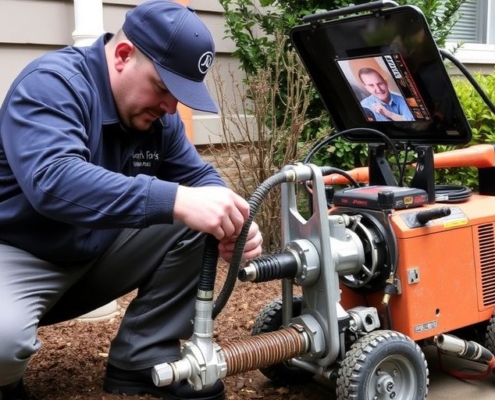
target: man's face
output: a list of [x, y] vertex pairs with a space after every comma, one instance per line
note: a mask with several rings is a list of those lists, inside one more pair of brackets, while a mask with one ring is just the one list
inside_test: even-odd
[[369, 93], [373, 95], [381, 101], [385, 103], [388, 103], [390, 99], [390, 93], [388, 89], [388, 86], [386, 82], [378, 73], [372, 72], [373, 73], [362, 74], [361, 79], [363, 83], [365, 88]]
[[143, 55], [132, 52], [123, 67], [112, 87], [114, 97], [121, 121], [128, 128], [141, 131], [146, 131], [154, 121], [166, 114], [175, 114], [178, 101], [164, 85], [160, 78], [152, 61]]

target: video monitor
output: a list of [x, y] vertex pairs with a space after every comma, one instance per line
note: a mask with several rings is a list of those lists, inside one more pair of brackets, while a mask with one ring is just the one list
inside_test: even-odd
[[339, 131], [350, 130], [345, 136], [347, 140], [355, 142], [383, 142], [382, 138], [360, 128], [373, 128], [388, 136], [391, 140], [409, 142], [415, 144], [467, 144], [471, 137], [471, 131], [439, 52], [422, 12], [414, 6], [400, 6], [366, 14], [324, 21], [316, 21], [294, 27], [291, 32], [291, 40]]

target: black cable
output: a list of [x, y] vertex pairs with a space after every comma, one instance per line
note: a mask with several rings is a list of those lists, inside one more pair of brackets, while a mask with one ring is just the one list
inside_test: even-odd
[[336, 134], [324, 137], [321, 141], [317, 143], [311, 148], [302, 161], [302, 163], [306, 164], [310, 162], [311, 159], [317, 151], [319, 151], [321, 148], [340, 136], [342, 135], [342, 133], [338, 133]]
[[233, 291], [238, 274], [242, 258], [250, 227], [254, 219], [263, 200], [270, 190], [282, 183], [287, 182], [287, 174], [282, 170], [268, 178], [258, 186], [249, 199], [250, 211], [249, 216], [236, 240], [232, 257], [225, 281], [222, 288], [215, 301], [211, 318], [215, 319], [225, 306]]
[[[359, 183], [347, 172], [341, 169], [336, 168], [332, 167], [321, 167], [322, 176], [327, 176], [331, 174], [337, 174], [342, 176], [350, 182], [352, 186], [356, 188], [360, 187]], [[309, 181], [304, 181], [303, 185], [307, 193], [312, 193], [311, 185]], [[332, 207], [332, 202], [327, 196], [327, 207], [330, 208]], [[333, 198], [333, 193], [331, 197]], [[327, 191], [327, 188], [324, 190]], [[328, 195], [328, 192], [325, 194]]]
[[457, 203], [467, 201], [471, 197], [472, 193], [471, 189], [460, 185], [435, 185], [435, 201], [441, 203]]
[[347, 172], [341, 169], [332, 167], [322, 167], [321, 169], [323, 177], [332, 174], [336, 174], [340, 175], [344, 177], [355, 187], [359, 187], [359, 183]]
[[346, 130], [345, 130], [324, 138], [323, 140], [312, 147], [302, 162], [305, 163], [309, 163], [314, 154], [319, 150], [325, 145], [337, 138], [341, 136], [345, 135], [349, 133], [355, 133], [360, 132], [371, 133], [378, 136], [382, 137], [392, 150], [395, 158], [399, 173], [402, 174], [401, 170], [402, 168], [399, 155], [394, 142], [385, 134], [375, 129], [369, 128], [351, 128]]

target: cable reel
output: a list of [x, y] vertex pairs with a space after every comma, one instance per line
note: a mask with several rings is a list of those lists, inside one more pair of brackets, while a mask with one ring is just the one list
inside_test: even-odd
[[[340, 280], [342, 284], [352, 289], [368, 291], [373, 292], [381, 289], [386, 279], [390, 276], [391, 266], [389, 253], [388, 236], [385, 226], [381, 223], [370, 213], [359, 211], [360, 218], [354, 218], [354, 223], [347, 227], [350, 231], [354, 232], [362, 243], [364, 254], [364, 262], [358, 271], [350, 274], [340, 275]], [[337, 213], [342, 213], [348, 211], [339, 209]], [[356, 215], [355, 210], [352, 214]]]

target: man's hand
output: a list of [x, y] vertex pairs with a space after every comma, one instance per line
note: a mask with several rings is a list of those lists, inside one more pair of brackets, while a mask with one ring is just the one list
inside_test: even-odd
[[[232, 258], [235, 242], [249, 216], [249, 203], [230, 189], [216, 186], [200, 187], [191, 187], [179, 186], [174, 207], [174, 218], [181, 221], [192, 229], [211, 234], [219, 240], [219, 256], [228, 262]], [[262, 237], [257, 224], [253, 222], [250, 227], [244, 248], [243, 259], [253, 259], [261, 254]]]
[[[262, 236], [258, 226], [255, 222], [252, 222], [249, 230], [244, 249], [242, 260], [249, 260], [257, 257], [261, 255], [262, 247]], [[220, 240], [219, 245], [219, 256], [229, 263], [233, 255], [235, 244], [237, 237], [233, 236], [234, 237], [226, 238]]]
[[186, 225], [195, 230], [211, 234], [219, 240], [238, 236], [241, 231], [243, 226], [249, 215], [249, 205], [247, 201], [229, 189], [222, 187], [215, 186], [201, 187], [191, 187], [179, 186], [174, 207], [174, 219], [182, 221]]
[[404, 116], [394, 113], [381, 104], [375, 102], [372, 106], [373, 110], [377, 113], [382, 115], [391, 120], [396, 121], [405, 121], [406, 119]]

